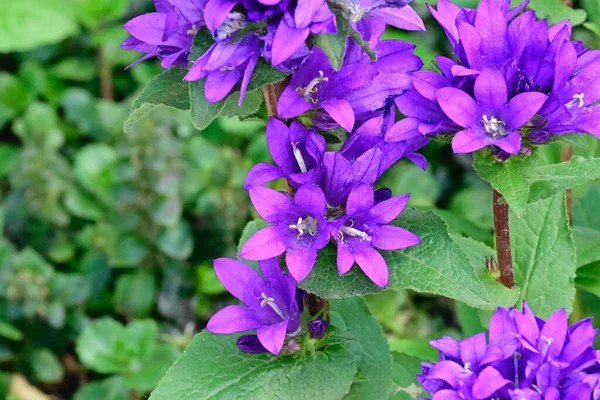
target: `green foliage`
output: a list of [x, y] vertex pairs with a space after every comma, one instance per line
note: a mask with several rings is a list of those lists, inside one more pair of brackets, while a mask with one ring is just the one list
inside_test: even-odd
[[569, 19], [573, 25], [581, 25], [586, 19], [587, 14], [586, 11], [579, 9], [574, 9], [568, 6], [561, 0], [532, 0], [530, 3], [530, 7], [537, 11], [538, 18], [548, 18], [549, 22], [553, 24]]
[[[322, 49], [328, 57], [331, 66], [335, 71], [339, 71], [342, 66], [344, 56], [346, 51], [347, 37], [344, 31], [340, 29], [337, 34], [319, 34], [315, 36], [315, 45]], [[343, 23], [342, 19], [339, 15], [337, 18], [337, 24], [339, 27]]]
[[412, 356], [397, 352], [392, 352], [392, 383], [389, 395], [389, 400], [408, 400], [426, 396], [427, 394], [417, 380], [416, 376], [422, 372], [421, 367], [422, 360]]

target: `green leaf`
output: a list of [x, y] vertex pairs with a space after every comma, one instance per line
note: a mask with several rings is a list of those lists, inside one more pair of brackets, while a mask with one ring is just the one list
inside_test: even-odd
[[27, 363], [31, 371], [33, 378], [37, 381], [45, 383], [57, 383], [63, 380], [64, 374], [64, 370], [60, 361], [56, 355], [47, 349], [36, 349], [27, 355]]
[[573, 226], [573, 230], [576, 246], [576, 254], [577, 266], [583, 266], [600, 260], [600, 228], [596, 229], [580, 226]]
[[519, 217], [523, 216], [524, 209], [529, 196], [530, 186], [526, 177], [537, 161], [536, 157], [528, 157], [520, 156], [512, 157], [508, 160], [504, 162], [498, 162], [491, 156], [480, 151], [475, 153], [474, 158], [474, 167], [481, 178], [490, 183], [492, 187], [502, 194], [513, 212]]
[[82, 21], [86, 26], [92, 29], [96, 27], [103, 22], [119, 19], [122, 17], [130, 3], [128, 0], [81, 0], [79, 13]]
[[177, 226], [163, 230], [159, 235], [157, 244], [160, 250], [164, 252], [167, 255], [178, 260], [185, 260], [191, 255], [193, 248], [194, 242], [191, 229], [187, 221], [181, 221]]
[[125, 378], [125, 385], [140, 392], [146, 393], [152, 391], [171, 366], [178, 359], [181, 354], [180, 350], [172, 344], [168, 343], [162, 343], [157, 345], [154, 351], [147, 362], [141, 363], [139, 370], [131, 371], [130, 375]]
[[572, 310], [575, 293], [574, 282], [576, 267], [574, 245], [566, 211], [564, 194], [558, 194], [547, 199], [528, 204], [525, 211], [525, 218], [519, 218], [511, 214], [510, 223], [511, 242], [513, 251], [513, 260], [516, 284], [521, 288], [520, 300], [527, 300], [536, 314], [545, 319], [556, 310], [565, 307], [568, 311]]
[[[255, 220], [248, 222], [245, 227], [238, 243], [237, 252], [239, 254], [243, 246], [250, 237], [260, 230], [268, 226], [268, 223], [261, 219], [255, 219]], [[258, 271], [258, 262], [245, 260], [238, 257], [239, 260], [252, 266], [256, 270]]]
[[125, 233], [121, 234], [115, 233], [106, 238], [107, 246], [106, 250], [109, 256], [109, 260], [112, 267], [134, 267], [139, 266], [147, 255], [149, 250], [147, 244], [143, 238], [132, 233]]
[[389, 343], [392, 353], [398, 352], [431, 362], [435, 362], [438, 358], [438, 351], [430, 345], [431, 338], [415, 338], [413, 339], [390, 339]]
[[377, 52], [371, 47], [369, 42], [364, 40], [361, 34], [350, 25], [349, 21], [345, 19], [341, 19], [342, 24], [338, 25], [340, 30], [342, 31], [360, 46], [363, 51], [368, 55], [373, 62], [377, 61]]
[[124, 386], [123, 378], [119, 376], [114, 376], [101, 381], [95, 381], [84, 386], [76, 392], [73, 399], [76, 400], [130, 400], [131, 396], [130, 391]]
[[577, 286], [583, 289], [600, 297], [600, 262], [596, 262], [582, 267], [577, 270], [577, 276], [575, 281]]
[[111, 168], [117, 163], [118, 156], [115, 150], [107, 145], [98, 143], [85, 146], [76, 154], [74, 168], [76, 177], [83, 186], [94, 193], [102, 193], [107, 191], [112, 183]]
[[391, 382], [391, 360], [389, 346], [379, 323], [371, 314], [364, 299], [356, 297], [348, 299], [331, 301], [331, 324], [346, 331], [356, 339], [345, 344], [356, 357], [358, 370], [357, 375], [362, 378], [359, 382], [355, 380], [345, 398], [346, 399], [385, 398]]
[[428, 397], [426, 392], [422, 387], [417, 379], [417, 375], [422, 373], [422, 360], [412, 356], [397, 352], [392, 352], [392, 383], [388, 399], [393, 400], [409, 400], [419, 398]]
[[341, 345], [331, 345], [324, 351], [318, 351], [305, 357], [282, 356], [276, 357], [270, 354], [251, 355], [240, 352], [236, 345], [236, 335], [216, 335], [206, 331], [197, 335], [177, 362], [172, 366], [151, 395], [150, 400], [172, 400], [233, 399], [237, 398], [306, 400], [323, 399], [334, 400], [343, 398], [349, 389], [357, 370], [353, 353]]
[[586, 11], [569, 7], [561, 0], [531, 0], [529, 7], [536, 11], [538, 18], [548, 18], [551, 25], [566, 20], [570, 20], [572, 25], [574, 26], [582, 24], [586, 19], [587, 14]]
[[0, 53], [30, 50], [43, 45], [57, 43], [78, 32], [78, 27], [72, 16], [68, 14], [68, 8], [59, 0], [21, 0], [17, 1], [0, 1]]
[[54, 298], [64, 306], [75, 306], [84, 303], [89, 297], [91, 293], [91, 283], [85, 275], [71, 273], [69, 274], [56, 272], [51, 283], [51, 289]]
[[[188, 71], [183, 68], [173, 67], [163, 72], [157, 76], [144, 88], [131, 109], [129, 117], [125, 123], [124, 131], [126, 131], [140, 119], [148, 113], [146, 108], [146, 113], [140, 112], [141, 107], [148, 104], [156, 106], [160, 105], [182, 110], [190, 110], [189, 86], [189, 82], [182, 80]], [[153, 109], [156, 107], [151, 107], [148, 109]]]
[[474, 270], [486, 289], [490, 299], [491, 309], [499, 307], [511, 307], [515, 305], [519, 298], [519, 288], [510, 289], [495, 281], [487, 269], [486, 262], [486, 258], [497, 258], [495, 251], [483, 243], [476, 241], [472, 239], [456, 235], [451, 235], [454, 242], [457, 243], [468, 258]]
[[7, 322], [0, 320], [0, 337], [3, 337], [10, 340], [16, 341], [20, 341], [23, 337], [23, 333], [17, 328]]
[[379, 187], [385, 187], [391, 189], [393, 194], [409, 193], [411, 194], [408, 205], [409, 207], [420, 208], [434, 208], [441, 188], [430, 169], [424, 171], [414, 164], [406, 162], [400, 162], [392, 167], [383, 175], [378, 183]]
[[198, 280], [197, 287], [200, 293], [211, 295], [221, 294], [227, 292], [227, 291], [222, 284], [218, 278], [213, 267], [212, 262], [205, 262], [200, 265], [197, 269], [197, 278]]
[[121, 275], [116, 282], [114, 300], [116, 310], [120, 313], [132, 318], [141, 318], [149, 315], [154, 305], [156, 293], [156, 282], [153, 274], [143, 270], [140, 270], [130, 274]]
[[81, 335], [77, 338], [76, 349], [78, 357], [87, 368], [103, 374], [125, 374], [132, 372], [139, 371], [143, 363], [147, 361], [155, 349], [158, 332], [156, 323], [150, 320], [136, 321], [131, 323], [126, 327], [113, 319], [105, 318], [93, 322], [85, 328]]
[[577, 187], [595, 179], [600, 179], [600, 158], [584, 158], [580, 156], [575, 156], [570, 160], [562, 163], [535, 167], [528, 172], [529, 181], [533, 184], [531, 188], [530, 201], [533, 201], [550, 197], [560, 191]]
[[[342, 68], [343, 60], [346, 50], [347, 38], [345, 33], [341, 28], [337, 34], [330, 34], [324, 33], [315, 35], [315, 45], [322, 49], [328, 57], [331, 66], [335, 71], [339, 71]], [[338, 15], [338, 26], [341, 26], [341, 17]]]
[[[418, 235], [422, 240], [421, 244], [399, 251], [382, 251], [390, 272], [388, 289], [411, 289], [418, 292], [435, 294], [459, 300], [478, 308], [487, 308], [491, 307], [485, 290], [472, 268], [466, 256], [448, 235], [446, 225], [435, 213], [416, 210], [407, 210], [393, 223]], [[368, 279], [364, 273], [355, 265], [350, 272], [340, 277], [337, 270], [335, 249], [331, 245], [320, 252], [313, 271], [299, 286], [324, 298], [343, 298], [379, 292], [382, 290]]]
[[86, 194], [75, 186], [71, 186], [67, 191], [65, 195], [64, 202], [66, 209], [72, 214], [78, 217], [91, 220], [100, 220], [103, 216], [103, 209]]
[[171, 197], [157, 201], [151, 208], [150, 213], [153, 220], [159, 225], [167, 227], [173, 227], [177, 225], [181, 218], [183, 207], [182, 200], [177, 196], [173, 196]]
[[86, 82], [94, 79], [97, 73], [97, 64], [92, 59], [88, 59], [75, 57], [70, 57], [62, 60], [53, 66], [50, 71], [53, 75], [61, 79], [79, 82]]

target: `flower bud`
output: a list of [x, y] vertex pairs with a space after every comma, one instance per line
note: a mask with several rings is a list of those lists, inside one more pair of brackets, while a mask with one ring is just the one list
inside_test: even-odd
[[240, 336], [237, 340], [237, 345], [240, 350], [245, 353], [250, 354], [259, 354], [264, 353], [269, 351], [259, 342], [257, 335], [246, 335]]
[[321, 317], [317, 319], [309, 322], [308, 327], [310, 332], [311, 338], [316, 339], [322, 339], [325, 335], [328, 326], [328, 322]]

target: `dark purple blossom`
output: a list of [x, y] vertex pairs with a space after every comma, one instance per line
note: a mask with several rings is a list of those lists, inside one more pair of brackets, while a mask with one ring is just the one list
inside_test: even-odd
[[366, 184], [360, 184], [353, 189], [348, 198], [345, 216], [330, 222], [330, 228], [331, 236], [337, 241], [337, 258], [338, 272], [342, 275], [348, 272], [355, 262], [376, 285], [386, 288], [389, 278], [389, 274], [386, 261], [376, 249], [385, 250], [397, 250], [413, 246], [421, 242], [419, 237], [405, 229], [388, 224], [392, 221], [401, 213], [409, 199], [409, 195], [397, 196], [379, 203], [375, 204], [373, 191], [371, 186]]
[[567, 314], [564, 309], [558, 311], [545, 321], [535, 316], [525, 302], [523, 312], [513, 309], [498, 309], [490, 322], [489, 345], [484, 333], [459, 341], [446, 337], [431, 343], [440, 353], [440, 362], [433, 364], [423, 363], [423, 372], [419, 379], [425, 389], [432, 394], [434, 399], [449, 399], [482, 400], [486, 399], [579, 400], [595, 400], [600, 398], [599, 369], [600, 355], [592, 346], [597, 332], [588, 319], [569, 327]]
[[329, 235], [325, 216], [327, 208], [324, 194], [318, 186], [308, 184], [299, 188], [292, 199], [285, 194], [269, 188], [258, 186], [254, 186], [249, 189], [250, 197], [254, 206], [261, 217], [272, 225], [257, 232], [245, 243], [240, 252], [241, 257], [250, 260], [266, 260], [286, 252], [286, 263], [291, 275], [299, 282], [305, 279], [312, 269], [316, 261], [317, 251], [323, 248], [329, 241]]
[[[264, 278], [249, 266], [239, 261], [223, 258], [215, 260], [214, 266], [215, 271], [223, 286], [234, 296], [245, 304], [245, 306], [237, 305], [228, 306], [216, 313], [209, 321], [207, 325], [207, 330], [214, 333], [227, 334], [252, 330], [257, 330], [257, 339], [263, 347], [273, 354], [279, 354], [283, 346], [287, 334], [295, 333], [300, 328], [300, 314], [296, 300], [296, 284], [292, 278], [282, 273], [278, 262], [274, 259], [264, 260], [259, 263], [260, 270]], [[260, 350], [256, 342], [250, 338], [238, 339], [238, 344], [242, 350], [247, 352]]]
[[139, 52], [146, 53], [142, 58], [132, 64], [128, 68], [140, 62], [156, 56], [162, 60], [161, 64], [163, 68], [169, 68], [173, 65], [187, 66], [187, 61], [193, 42], [193, 37], [204, 24], [204, 14], [203, 10], [206, 0], [155, 0], [154, 2], [157, 12], [140, 15], [127, 22], [123, 27], [131, 36], [123, 42], [122, 48]]
[[310, 334], [311, 338], [316, 339], [322, 339], [325, 335], [329, 322], [321, 317], [320, 317], [314, 320], [313, 320], [308, 323], [308, 327]]
[[285, 178], [290, 185], [296, 190], [302, 185], [310, 183], [320, 185], [323, 176], [321, 162], [326, 149], [326, 140], [313, 129], [307, 129], [297, 121], [293, 121], [289, 127], [278, 119], [272, 118], [267, 122], [266, 134], [267, 144], [272, 158], [276, 165], [261, 163], [254, 166], [248, 174], [245, 183], [246, 190], [251, 186], [262, 185], [278, 178]]
[[264, 353], [268, 351], [262, 344], [258, 338], [258, 336], [254, 334], [248, 335], [243, 335], [239, 337], [236, 342], [238, 348], [241, 351], [248, 354], [259, 354]]

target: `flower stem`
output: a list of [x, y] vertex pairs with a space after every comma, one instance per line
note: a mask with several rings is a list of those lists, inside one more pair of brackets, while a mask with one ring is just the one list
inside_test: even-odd
[[[566, 189], [566, 201], [567, 213], [569, 222], [572, 226], [573, 222], [573, 196], [572, 189]], [[574, 151], [573, 146], [568, 145], [563, 148], [561, 158], [562, 162], [567, 162], [573, 157]]]
[[[277, 104], [279, 97], [285, 88], [287, 82], [284, 79], [284, 81], [272, 84], [267, 84], [262, 89], [267, 111], [269, 117], [277, 117]], [[311, 315], [312, 316], [322, 313], [325, 320], [329, 321], [329, 303], [327, 299], [318, 296], [314, 294], [309, 293], [308, 298], [308, 308]], [[293, 190], [290, 185], [286, 184], [287, 191], [291, 194], [293, 194]]]
[[97, 59], [100, 70], [100, 84], [101, 98], [105, 100], [114, 100], [114, 91], [112, 71], [111, 66], [106, 58], [104, 46], [99, 46], [97, 50]]
[[493, 198], [494, 228], [495, 232], [498, 261], [498, 265], [500, 270], [500, 276], [499, 281], [505, 286], [509, 288], [514, 287], [514, 274], [512, 260], [509, 224], [509, 207], [502, 195], [494, 189]]

